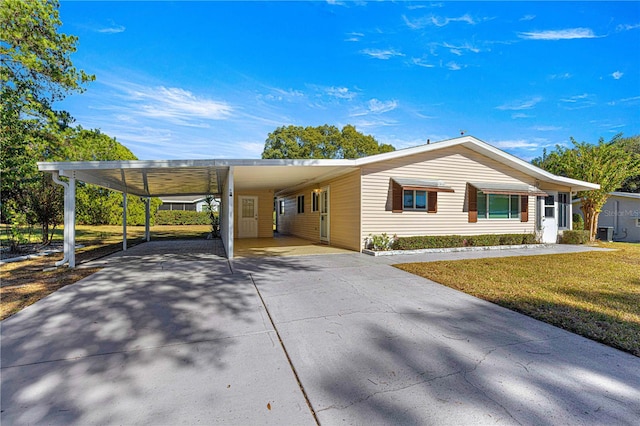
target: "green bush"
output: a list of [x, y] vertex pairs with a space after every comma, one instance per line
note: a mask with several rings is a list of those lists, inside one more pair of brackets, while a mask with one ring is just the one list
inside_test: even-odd
[[573, 225], [572, 223], [573, 230], [584, 230], [584, 221], [583, 216], [577, 213], [573, 213], [572, 217]]
[[560, 243], [565, 244], [586, 244], [589, 240], [589, 231], [581, 230], [564, 230], [560, 239]]
[[211, 225], [211, 220], [208, 212], [185, 211], [179, 210], [159, 210], [156, 214], [156, 225]]
[[392, 249], [397, 250], [409, 250], [433, 248], [458, 247], [462, 247], [464, 243], [464, 237], [455, 235], [450, 235], [446, 236], [424, 236], [402, 237], [397, 238], [392, 245]]
[[470, 236], [449, 235], [441, 236], [424, 236], [398, 237], [393, 243], [391, 248], [394, 250], [410, 250], [436, 248], [446, 248], [472, 246], [486, 246], [509, 245], [532, 244], [537, 243], [535, 234], [530, 233], [528, 234], [489, 234]]
[[466, 239], [466, 246], [495, 246], [500, 245], [500, 235], [486, 234], [487, 235], [467, 236]]

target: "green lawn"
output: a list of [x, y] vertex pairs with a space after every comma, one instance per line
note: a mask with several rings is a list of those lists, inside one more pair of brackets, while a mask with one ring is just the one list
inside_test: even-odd
[[591, 252], [557, 255], [531, 256], [400, 264], [395, 266], [404, 270], [557, 326], [630, 353], [640, 357], [640, 244], [620, 243], [601, 244], [601, 246], [617, 250], [609, 252]]
[[[76, 225], [76, 244], [105, 244], [114, 243], [122, 240], [122, 225], [102, 225], [98, 226], [82, 225]], [[194, 238], [205, 237], [210, 230], [209, 225], [182, 225], [178, 226], [170, 225], [160, 225], [150, 227], [152, 239], [156, 240], [161, 239]], [[144, 238], [144, 226], [127, 226], [127, 238], [132, 240]], [[41, 233], [39, 228], [34, 228], [30, 235], [30, 243], [37, 243], [41, 241]], [[0, 241], [3, 246], [7, 245], [8, 240], [6, 226], [4, 224], [0, 226]], [[63, 241], [63, 228], [60, 227], [55, 230], [54, 237], [54, 241]], [[26, 238], [29, 234], [27, 228], [23, 228], [23, 232]]]

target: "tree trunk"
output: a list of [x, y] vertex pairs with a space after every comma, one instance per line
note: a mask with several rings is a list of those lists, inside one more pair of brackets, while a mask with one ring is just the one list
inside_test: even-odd
[[49, 242], [49, 223], [45, 221], [41, 224], [42, 238], [42, 243], [43, 245], [47, 245]]
[[581, 206], [585, 222], [585, 230], [589, 230], [589, 241], [593, 242], [595, 239], [597, 223], [597, 213], [594, 207], [591, 203], [587, 203], [584, 199]]

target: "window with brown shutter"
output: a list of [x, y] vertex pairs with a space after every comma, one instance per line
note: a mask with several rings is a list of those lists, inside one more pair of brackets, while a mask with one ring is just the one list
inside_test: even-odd
[[478, 220], [477, 192], [477, 190], [473, 185], [467, 185], [468, 205], [468, 223], [476, 223]]
[[428, 213], [437, 213], [437, 197], [438, 193], [434, 191], [428, 191], [428, 195], [427, 200], [428, 203], [427, 210]]
[[392, 180], [392, 212], [397, 213], [402, 213], [403, 209], [403, 193], [402, 186]]
[[520, 195], [520, 221], [523, 222], [528, 222], [528, 196], [524, 195]]

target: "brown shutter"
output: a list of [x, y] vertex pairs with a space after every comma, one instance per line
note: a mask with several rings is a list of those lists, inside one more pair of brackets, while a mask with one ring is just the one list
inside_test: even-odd
[[477, 191], [475, 187], [471, 185], [467, 185], [468, 199], [468, 223], [476, 223], [478, 218], [477, 203]]
[[437, 213], [437, 192], [433, 191], [429, 191], [428, 193], [427, 202], [428, 202], [427, 211], [429, 213]]
[[520, 210], [521, 222], [528, 222], [528, 196], [521, 195], [520, 198]]
[[403, 209], [403, 190], [401, 185], [392, 180], [392, 212], [397, 213], [402, 213]]

